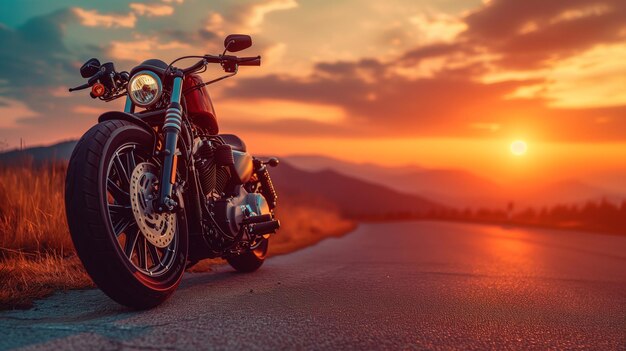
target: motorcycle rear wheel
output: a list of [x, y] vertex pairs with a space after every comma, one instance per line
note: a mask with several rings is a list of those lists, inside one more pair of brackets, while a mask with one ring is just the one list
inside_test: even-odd
[[259, 269], [263, 264], [266, 258], [268, 250], [269, 244], [269, 239], [262, 239], [262, 242], [254, 249], [249, 250], [236, 256], [231, 256], [226, 258], [227, 262], [238, 272], [244, 273], [248, 273], [253, 272]]
[[[73, 242], [79, 257], [88, 273], [98, 287], [107, 295], [118, 303], [136, 309], [152, 308], [164, 302], [176, 289], [184, 272], [187, 255], [188, 243], [186, 219], [184, 211], [179, 212], [167, 222], [174, 231], [169, 233], [171, 239], [166, 246], [153, 244], [140, 230], [131, 201], [131, 188], [133, 171], [139, 163], [149, 163], [145, 168], [153, 171], [159, 167], [158, 160], [151, 159], [152, 135], [134, 124], [125, 121], [113, 120], [100, 123], [89, 130], [78, 143], [71, 157], [67, 173], [65, 201], [67, 218]], [[154, 182], [159, 175], [150, 174]]]

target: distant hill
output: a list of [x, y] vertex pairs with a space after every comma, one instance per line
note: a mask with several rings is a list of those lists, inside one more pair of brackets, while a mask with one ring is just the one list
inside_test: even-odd
[[598, 173], [591, 175], [589, 183], [594, 186], [602, 186], [602, 187], [613, 191], [620, 194], [626, 194], [626, 169], [616, 169], [612, 171], [606, 171]]
[[442, 206], [422, 197], [399, 192], [387, 187], [346, 176], [331, 170], [312, 172], [301, 170], [292, 166], [287, 162], [283, 162], [276, 168], [271, 169], [272, 178], [279, 192], [286, 192], [302, 194], [310, 194], [313, 198], [318, 197], [332, 203], [344, 214], [350, 216], [363, 216], [380, 215], [390, 213], [423, 213]]
[[428, 169], [414, 165], [406, 166], [388, 167], [367, 163], [354, 163], [323, 156], [297, 155], [282, 157], [288, 162], [296, 167], [310, 171], [333, 170], [341, 174], [389, 187], [397, 191], [435, 199], [440, 202], [452, 206], [469, 206], [501, 204], [502, 200], [497, 196], [502, 190], [498, 184], [463, 170], [447, 169]]
[[69, 159], [77, 141], [67, 141], [56, 144], [50, 146], [34, 147], [21, 150], [13, 150], [2, 153], [0, 153], [0, 164], [11, 164], [25, 160], [31, 160], [36, 163], [46, 162], [52, 160], [69, 160]]
[[[332, 170], [345, 175], [389, 187], [399, 192], [412, 194], [435, 200], [442, 204], [457, 208], [468, 207], [504, 207], [511, 201], [515, 203], [517, 208], [525, 206], [544, 206], [562, 203], [577, 203], [604, 198], [610, 200], [624, 199], [624, 193], [608, 190], [601, 186], [593, 185], [574, 179], [553, 181], [542, 184], [525, 185], [524, 188], [516, 188], [506, 187], [467, 171], [452, 169], [429, 169], [417, 166], [385, 167], [377, 165], [348, 162], [324, 156], [296, 155], [283, 157], [287, 161], [296, 167], [310, 171]], [[614, 174], [613, 179], [620, 179]]]
[[417, 165], [395, 166], [384, 166], [369, 162], [363, 163], [350, 162], [341, 160], [326, 156], [318, 155], [292, 155], [283, 157], [283, 158], [296, 167], [304, 170], [315, 171], [326, 169], [332, 169], [343, 174], [353, 174], [358, 173], [367, 178], [376, 179], [390, 175], [403, 175], [423, 171], [426, 169]]

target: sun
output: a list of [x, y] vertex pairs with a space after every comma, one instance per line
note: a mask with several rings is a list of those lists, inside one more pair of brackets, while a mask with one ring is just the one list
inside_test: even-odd
[[520, 156], [525, 155], [528, 149], [528, 146], [526, 142], [522, 140], [517, 140], [513, 142], [512, 142], [510, 146], [510, 150], [513, 155], [518, 156]]

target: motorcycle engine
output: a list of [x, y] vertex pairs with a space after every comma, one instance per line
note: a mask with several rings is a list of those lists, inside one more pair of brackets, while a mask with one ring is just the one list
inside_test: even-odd
[[230, 182], [231, 174], [228, 158], [232, 159], [232, 152], [230, 147], [213, 143], [209, 140], [201, 140], [196, 146], [194, 155], [199, 175], [203, 198], [210, 210], [209, 217], [214, 219], [207, 224], [209, 228], [207, 238], [211, 247], [217, 250], [221, 250], [230, 246], [241, 238], [243, 225], [247, 218], [272, 213], [266, 200], [261, 194], [249, 193], [242, 185], [234, 185]]
[[225, 190], [230, 176], [230, 169], [224, 165], [219, 165], [215, 156], [216, 152], [216, 148], [210, 140], [204, 139], [196, 143], [195, 148], [194, 157], [196, 160], [196, 166], [198, 170], [201, 189], [206, 198], [210, 198], [217, 199], [221, 197]]
[[235, 239], [240, 233], [242, 224], [245, 222], [246, 218], [270, 214], [269, 207], [265, 199], [262, 195], [254, 193], [248, 193], [243, 187], [239, 187], [240, 192], [238, 196], [221, 199], [215, 202], [215, 213], [218, 223], [224, 234], [230, 238]]

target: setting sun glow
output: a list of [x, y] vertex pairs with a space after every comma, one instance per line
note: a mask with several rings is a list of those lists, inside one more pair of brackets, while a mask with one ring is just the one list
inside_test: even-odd
[[521, 140], [515, 140], [510, 146], [511, 153], [517, 156], [521, 156], [525, 154], [526, 154], [528, 147], [526, 142]]

